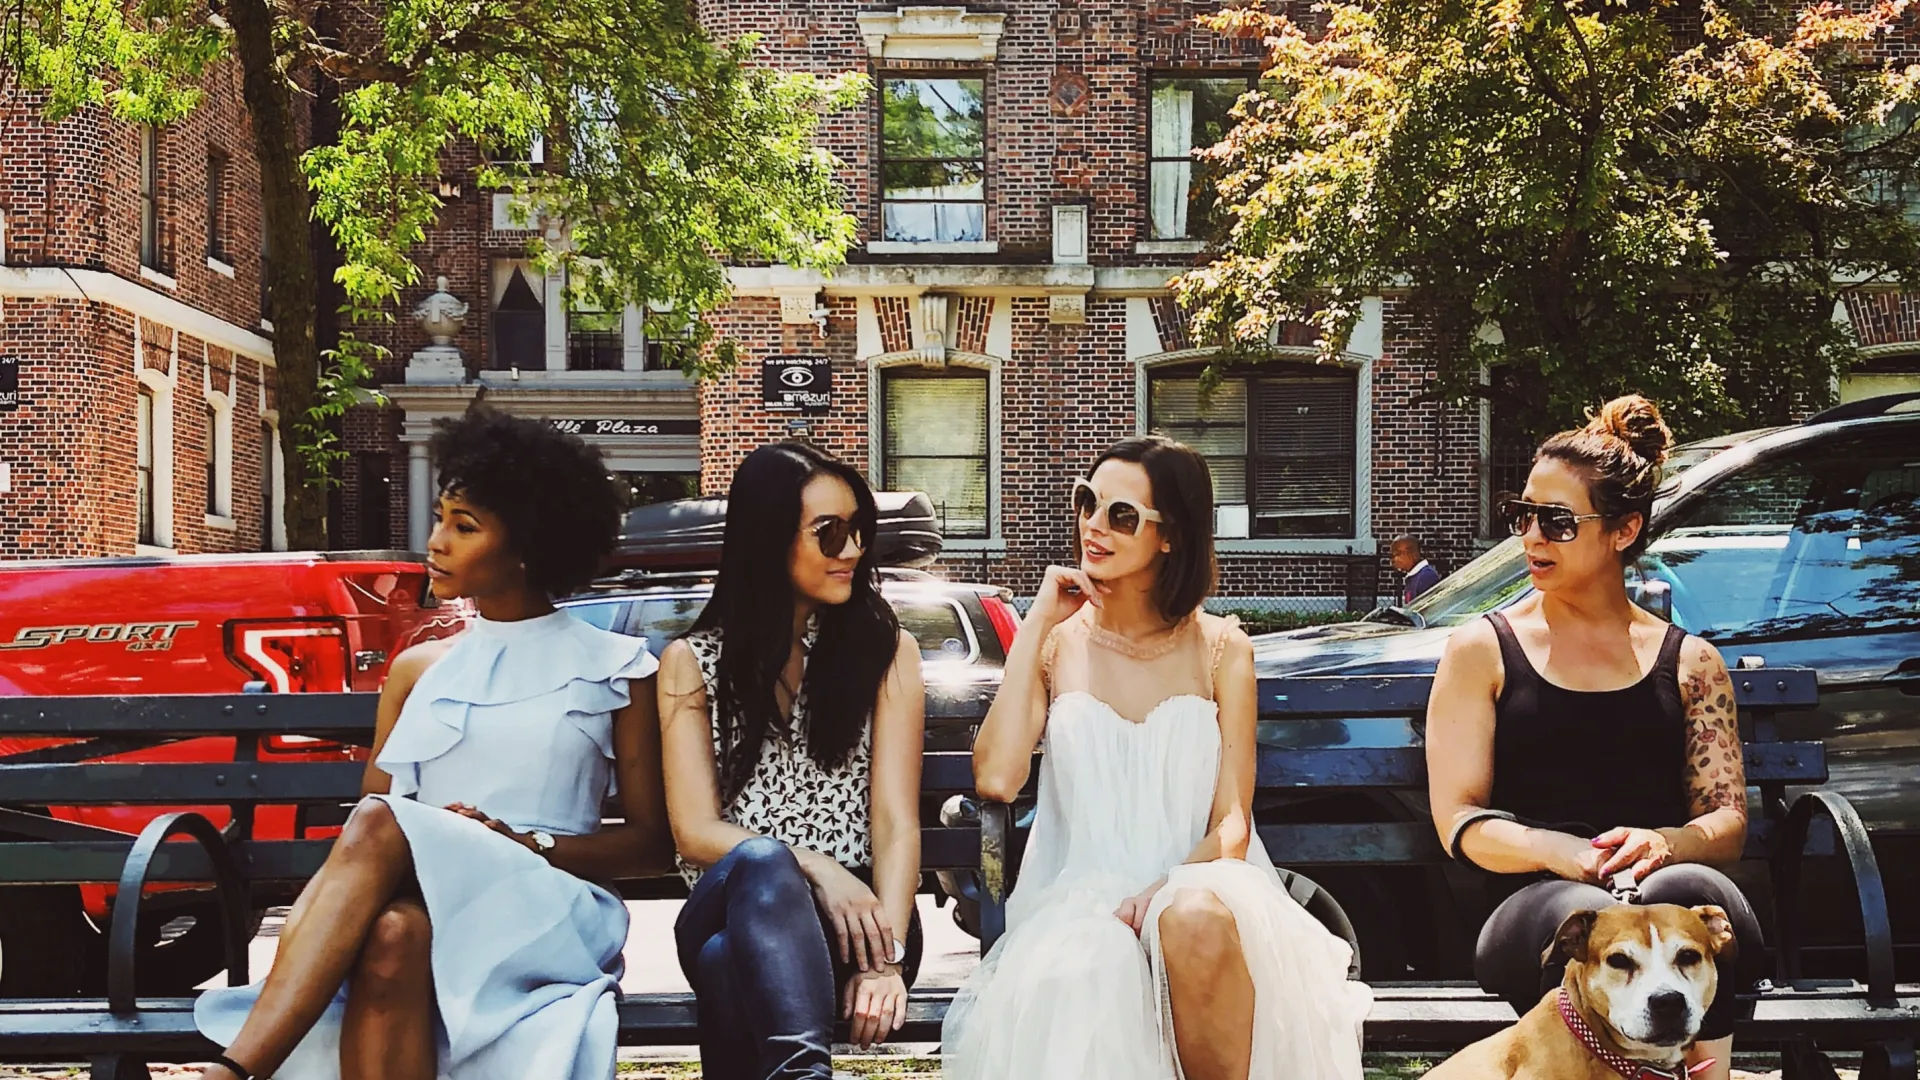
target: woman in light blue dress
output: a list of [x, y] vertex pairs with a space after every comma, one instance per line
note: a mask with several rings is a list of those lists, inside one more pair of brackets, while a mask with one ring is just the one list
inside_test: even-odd
[[[480, 615], [460, 636], [410, 649], [395, 660], [383, 692], [364, 795], [323, 867], [304, 890], [287, 922], [271, 974], [255, 986], [208, 992], [195, 1009], [200, 1031], [227, 1048], [201, 1080], [260, 1077], [360, 1080], [610, 1080], [615, 1071], [617, 986], [629, 920], [621, 898], [594, 881], [661, 874], [673, 866], [662, 791], [653, 662], [642, 640], [601, 631], [555, 609], [551, 600], [588, 582], [617, 534], [620, 501], [596, 450], [544, 423], [479, 410], [440, 428], [431, 447], [440, 467], [438, 517], [429, 545], [429, 572], [436, 597], [470, 599]], [[621, 798], [627, 823], [601, 829], [602, 800], [612, 792]]]

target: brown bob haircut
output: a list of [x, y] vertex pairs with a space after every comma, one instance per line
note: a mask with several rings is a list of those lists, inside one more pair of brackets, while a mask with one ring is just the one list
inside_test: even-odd
[[[1158, 612], [1171, 623], [1191, 615], [1214, 590], [1218, 577], [1213, 534], [1214, 495], [1212, 477], [1203, 457], [1186, 445], [1163, 436], [1149, 435], [1121, 440], [1098, 457], [1084, 475], [1089, 480], [1102, 464], [1114, 460], [1138, 464], [1148, 473], [1154, 507], [1163, 517], [1158, 526], [1170, 546], [1151, 594]], [[1073, 544], [1076, 563], [1080, 556], [1079, 529], [1075, 527]]]

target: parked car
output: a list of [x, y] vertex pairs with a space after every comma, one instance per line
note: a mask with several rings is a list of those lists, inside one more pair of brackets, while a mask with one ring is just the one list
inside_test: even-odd
[[[881, 592], [920, 647], [928, 701], [927, 746], [931, 749], [969, 749], [974, 725], [998, 686], [1019, 617], [1008, 592], [995, 586], [946, 582], [923, 571], [899, 568], [881, 569]], [[577, 617], [604, 629], [644, 637], [654, 655], [690, 629], [711, 595], [713, 574], [681, 571], [664, 574], [630, 573], [607, 579], [588, 592], [563, 600], [561, 606]]]
[[[456, 632], [463, 622], [458, 610], [434, 602], [422, 557], [396, 552], [334, 552], [0, 562], [0, 696], [377, 691], [392, 656], [416, 642]], [[54, 996], [104, 987], [104, 928], [114, 889], [105, 885], [0, 887], [0, 996]], [[143, 908], [141, 972], [158, 992], [185, 992], [224, 967], [217, 906], [205, 889], [157, 885]], [[171, 742], [0, 738], [0, 766], [80, 760], [118, 762], [218, 762], [235, 760], [234, 738], [196, 738]], [[55, 807], [40, 808], [44, 816], [130, 835], [170, 808], [142, 806]], [[360, 759], [365, 751], [297, 736], [263, 740], [261, 760]], [[296, 824], [293, 807], [260, 807], [254, 822], [255, 839], [292, 839]], [[0, 837], [29, 838], [30, 819], [0, 819]], [[194, 807], [223, 829], [232, 819], [225, 807]], [[309, 815], [303, 836], [329, 836], [320, 815]]]
[[[1920, 403], [1918, 394], [1849, 405], [1797, 425], [1724, 437], [1678, 448], [1650, 524], [1655, 540], [1627, 575], [1639, 600], [1720, 649], [1729, 666], [1805, 666], [1818, 671], [1822, 702], [1816, 710], [1781, 718], [1780, 737], [1825, 741], [1832, 787], [1849, 797], [1870, 827], [1888, 885], [1904, 972], [1914, 969], [1920, 944]], [[1524, 598], [1531, 590], [1520, 540], [1507, 538], [1406, 607], [1382, 608], [1363, 620], [1256, 638], [1256, 666], [1260, 677], [1431, 673], [1454, 629]], [[1347, 906], [1370, 953], [1458, 977], [1460, 957], [1433, 954], [1432, 910], [1461, 899], [1418, 873], [1336, 870], [1317, 875]], [[1353, 797], [1331, 797], [1262, 808], [1262, 820], [1361, 821], [1424, 817], [1425, 805], [1384, 805]], [[1309, 724], [1263, 723], [1263, 742], [1310, 746], [1316, 731]], [[1832, 913], [1832, 941], [1858, 940], [1843, 905], [1808, 905]], [[1419, 738], [1382, 724], [1381, 739]], [[1407, 905], [1409, 890], [1424, 891], [1430, 904]], [[1768, 883], [1742, 882], [1764, 903]]]

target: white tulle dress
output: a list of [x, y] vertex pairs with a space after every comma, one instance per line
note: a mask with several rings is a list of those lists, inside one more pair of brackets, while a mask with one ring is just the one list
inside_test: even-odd
[[[1211, 678], [1232, 621], [1202, 615], [1158, 657], [1125, 656], [1104, 647], [1085, 609], [1054, 632], [1044, 651], [1050, 705], [1039, 777], [1038, 810], [1007, 910], [1007, 931], [962, 989], [944, 1022], [943, 1075], [950, 1080], [1167, 1080], [1181, 1077], [1158, 930], [1158, 916], [1182, 889], [1210, 891], [1233, 913], [1255, 989], [1251, 1080], [1360, 1080], [1360, 1028], [1372, 1001], [1367, 986], [1347, 980], [1351, 949], [1289, 896], [1256, 834], [1244, 859], [1183, 864], [1209, 827], [1222, 746]], [[1169, 882], [1156, 894], [1140, 938], [1114, 914], [1117, 906], [1164, 875]], [[1112, 703], [1149, 705], [1127, 717]]]
[[[432, 923], [431, 956], [440, 1078], [453, 1080], [612, 1080], [617, 1048], [617, 995], [629, 915], [620, 897], [557, 868], [527, 848], [443, 807], [456, 801], [477, 807], [521, 831], [540, 829], [556, 835], [584, 835], [600, 828], [603, 799], [614, 790], [612, 715], [631, 701], [630, 685], [658, 668], [643, 640], [602, 631], [560, 611], [514, 623], [478, 619], [415, 684], [377, 761], [393, 780], [386, 800], [409, 843], [420, 893]], [[276, 1080], [338, 1080], [341, 1025], [348, 990], [346, 986], [276, 1074]], [[195, 1005], [197, 1027], [222, 1047], [231, 1043], [258, 997], [259, 985], [207, 992]]]

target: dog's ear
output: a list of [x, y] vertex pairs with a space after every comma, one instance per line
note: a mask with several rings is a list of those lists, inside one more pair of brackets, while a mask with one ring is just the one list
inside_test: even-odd
[[1558, 929], [1552, 942], [1544, 953], [1541, 962], [1543, 968], [1559, 960], [1571, 961], [1582, 960], [1586, 955], [1589, 937], [1596, 920], [1598, 912], [1591, 910], [1575, 911], [1568, 916]]
[[1691, 908], [1692, 912], [1704, 923], [1708, 932], [1709, 951], [1712, 956], [1731, 960], [1737, 956], [1737, 943], [1728, 917], [1723, 908], [1715, 905], [1702, 905]]

